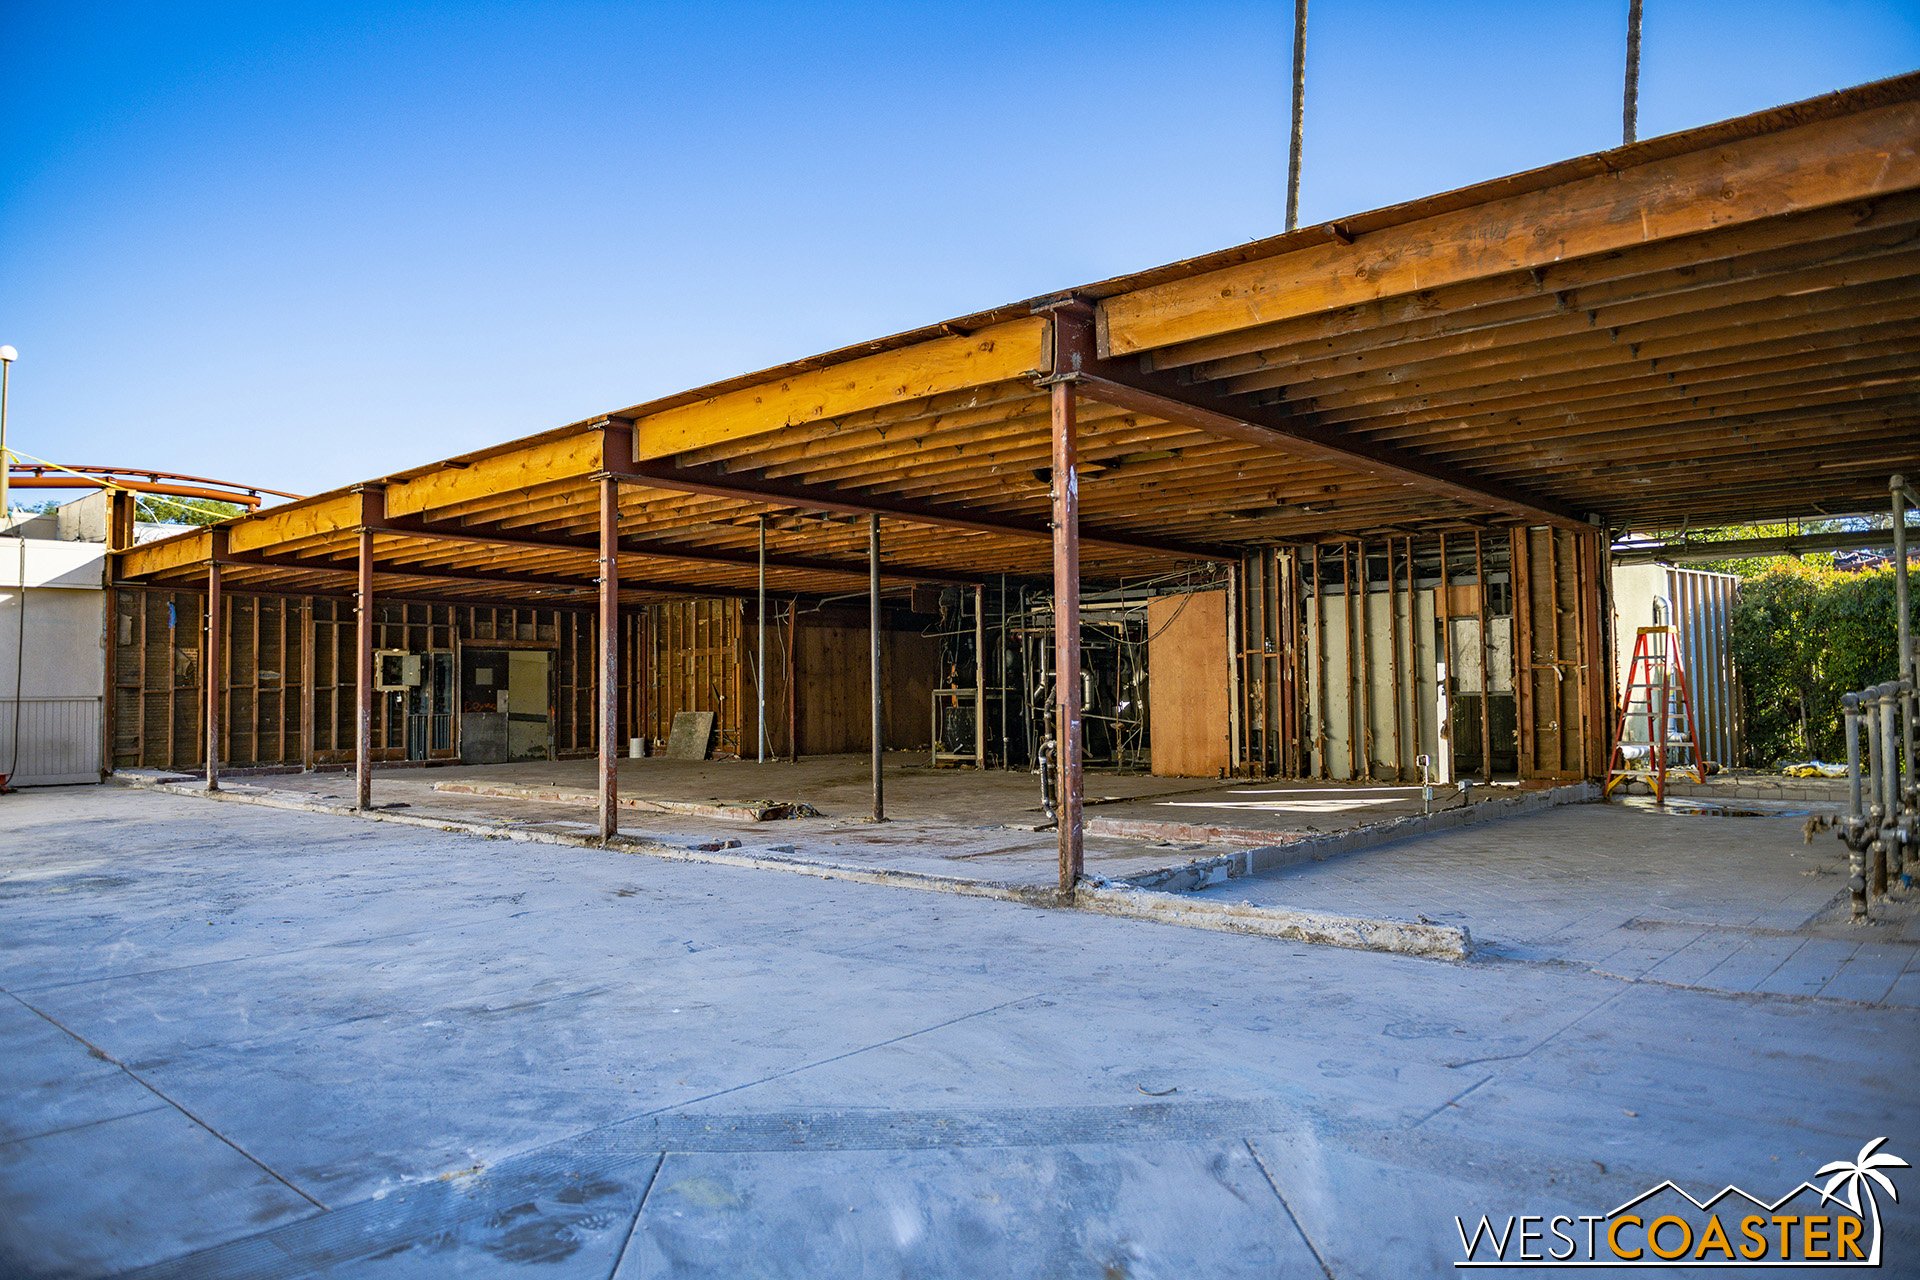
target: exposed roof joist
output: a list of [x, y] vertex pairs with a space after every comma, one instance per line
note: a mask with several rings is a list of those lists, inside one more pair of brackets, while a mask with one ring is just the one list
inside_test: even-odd
[[[881, 495], [850, 491], [833, 487], [791, 483], [725, 471], [713, 466], [683, 467], [660, 461], [635, 461], [622, 468], [615, 460], [619, 451], [610, 441], [632, 429], [625, 420], [608, 420], [608, 469], [620, 479], [655, 488], [739, 499], [768, 505], [855, 515], [875, 515], [960, 530], [1050, 539], [1052, 531], [1044, 521], [1030, 521], [962, 508], [956, 509], [933, 503], [893, 501]], [[1178, 558], [1208, 560], [1233, 558], [1239, 553], [1221, 548], [1174, 541], [1081, 525], [1080, 544], [1126, 551], [1146, 551]]]
[[1123, 360], [1101, 358], [1095, 339], [1096, 310], [1088, 304], [1071, 300], [1046, 305], [1054, 324], [1055, 357], [1050, 381], [1071, 380], [1080, 394], [1108, 404], [1148, 414], [1224, 438], [1274, 448], [1410, 486], [1439, 497], [1561, 527], [1584, 530], [1590, 523], [1567, 506], [1427, 461], [1413, 453], [1352, 438], [1314, 424], [1283, 408], [1255, 405]]
[[[410, 517], [390, 518], [372, 526], [378, 532], [455, 542], [599, 552], [597, 537], [458, 524]], [[756, 568], [760, 561], [755, 553], [688, 547], [624, 538], [619, 541], [620, 556], [746, 568]], [[829, 573], [867, 578], [869, 571], [867, 564], [841, 560], [769, 553], [764, 560], [769, 569]], [[980, 579], [959, 574], [882, 562], [881, 576], [900, 580], [969, 586]]]

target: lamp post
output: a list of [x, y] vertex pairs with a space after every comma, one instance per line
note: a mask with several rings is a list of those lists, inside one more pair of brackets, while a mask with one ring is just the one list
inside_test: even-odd
[[17, 350], [11, 345], [0, 345], [0, 524], [4, 524], [9, 514], [9, 479], [11, 456], [6, 447], [6, 427], [8, 384], [11, 364], [18, 356]]

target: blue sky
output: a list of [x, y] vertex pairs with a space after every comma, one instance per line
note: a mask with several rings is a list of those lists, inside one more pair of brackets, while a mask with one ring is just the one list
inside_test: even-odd
[[[17, 346], [10, 443], [56, 461], [152, 466], [307, 492], [333, 487], [821, 350], [1277, 232], [1282, 221], [1292, 4], [654, 5], [598, 3], [95, 5], [3, 2], [0, 23], [0, 338]], [[1333, 218], [1617, 143], [1626, 2], [1316, 3], [1311, 12], [1303, 222]], [[1889, 0], [1647, 0], [1640, 131], [1646, 137], [1920, 67], [1920, 5]]]

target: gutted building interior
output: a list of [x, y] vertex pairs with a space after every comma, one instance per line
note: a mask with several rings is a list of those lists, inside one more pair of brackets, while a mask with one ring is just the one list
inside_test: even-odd
[[364, 807], [379, 765], [596, 759], [602, 834], [617, 827], [616, 758], [663, 749], [681, 712], [712, 713], [705, 752], [751, 759], [873, 751], [877, 816], [882, 749], [923, 751], [930, 765], [1046, 771], [1055, 781], [1062, 885], [1079, 875], [1085, 770], [1380, 783], [1441, 779], [1580, 780], [1605, 770], [1614, 690], [1607, 550], [1616, 536], [1879, 508], [1890, 471], [1920, 467], [1920, 76], [1909, 76], [1590, 156], [747, 375], [145, 545], [114, 543], [109, 735], [114, 766], [206, 769], [353, 767]]

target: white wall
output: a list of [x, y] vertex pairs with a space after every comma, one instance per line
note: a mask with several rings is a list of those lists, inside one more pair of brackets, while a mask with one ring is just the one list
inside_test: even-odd
[[[0, 537], [0, 772], [11, 770], [13, 786], [99, 781], [102, 750], [105, 644], [104, 548], [98, 543]], [[18, 716], [18, 757], [14, 755], [16, 712]]]
[[[1410, 627], [1408, 594], [1402, 589], [1390, 597], [1384, 590], [1365, 593], [1354, 602], [1355, 613], [1363, 613], [1367, 647], [1372, 758], [1382, 779], [1394, 778], [1396, 757], [1411, 778], [1417, 777], [1414, 759], [1423, 752], [1438, 759], [1436, 630], [1433, 589], [1420, 589], [1414, 594]], [[1344, 780], [1352, 774], [1352, 683], [1348, 663], [1347, 626], [1348, 602], [1343, 594], [1331, 592], [1304, 601], [1308, 611], [1306, 672], [1310, 731], [1323, 740], [1308, 762], [1309, 771]], [[1400, 703], [1396, 706], [1392, 657], [1396, 624], [1400, 649]], [[1316, 649], [1312, 610], [1317, 606], [1323, 608], [1318, 633], [1326, 651], [1324, 663]], [[1327, 723], [1319, 724], [1323, 697]], [[1415, 708], [1405, 706], [1408, 697], [1415, 698]]]

